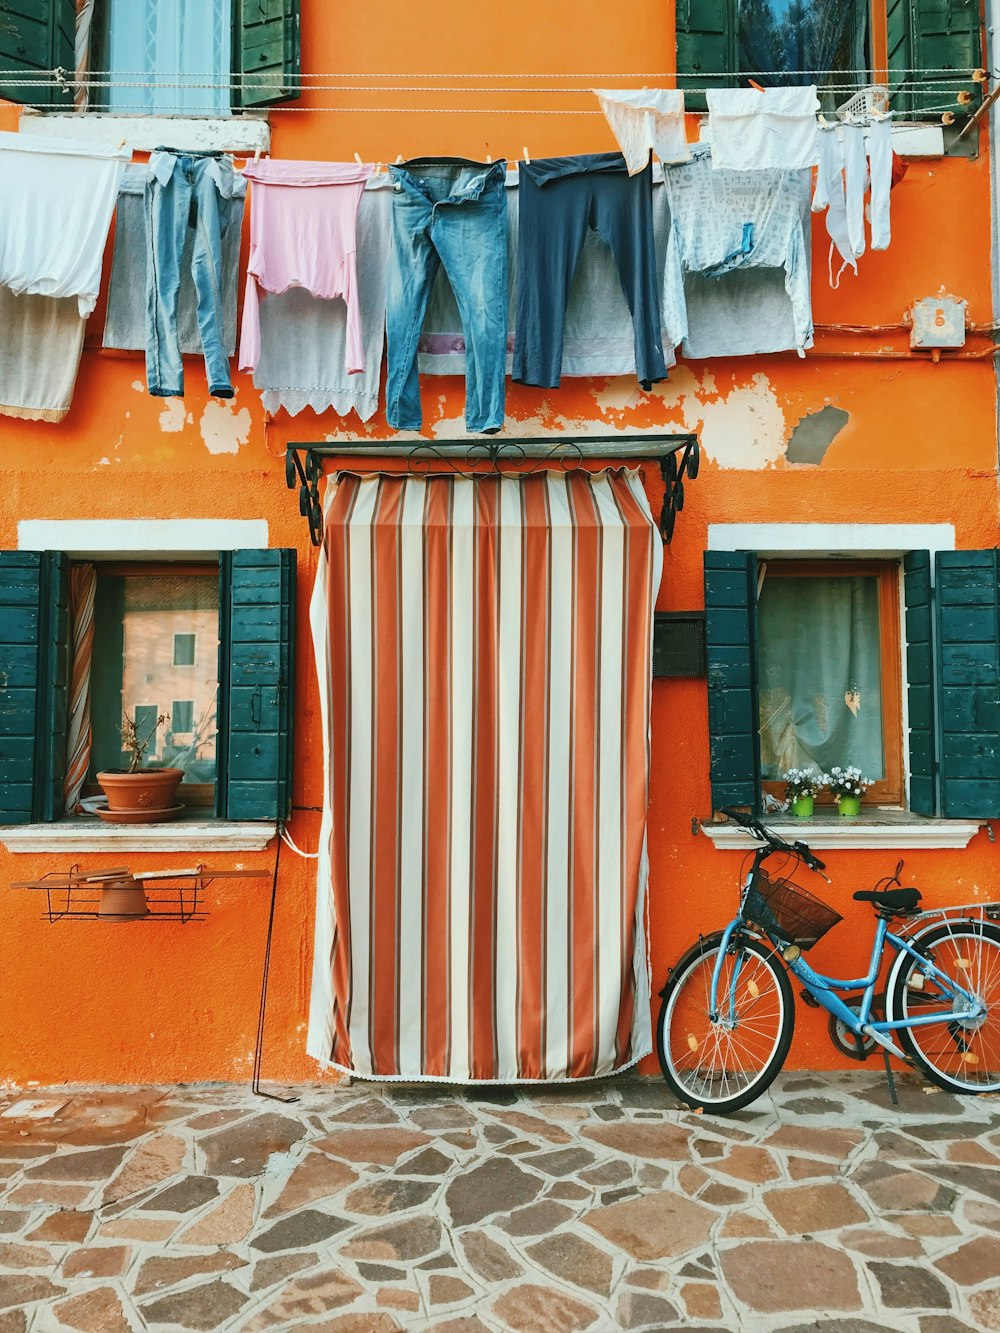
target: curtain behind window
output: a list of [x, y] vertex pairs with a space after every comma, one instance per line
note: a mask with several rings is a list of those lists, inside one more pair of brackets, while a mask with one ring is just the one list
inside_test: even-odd
[[108, 108], [121, 112], [220, 114], [230, 110], [230, 94], [227, 86], [230, 80], [231, 0], [110, 0], [108, 20], [108, 67], [114, 79], [124, 84], [147, 83], [158, 85], [147, 87], [117, 86], [108, 90]]
[[774, 577], [768, 572], [759, 598], [761, 775], [768, 780], [779, 780], [788, 768], [813, 766], [827, 772], [834, 765], [857, 765], [868, 778], [884, 778], [878, 578], [868, 576], [800, 578]]

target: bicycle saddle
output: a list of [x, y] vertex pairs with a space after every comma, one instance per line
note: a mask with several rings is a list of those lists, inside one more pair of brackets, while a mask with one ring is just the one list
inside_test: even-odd
[[915, 911], [921, 899], [921, 893], [915, 888], [898, 888], [894, 889], [857, 891], [852, 895], [855, 901], [871, 902], [878, 910], [899, 914], [903, 914]]

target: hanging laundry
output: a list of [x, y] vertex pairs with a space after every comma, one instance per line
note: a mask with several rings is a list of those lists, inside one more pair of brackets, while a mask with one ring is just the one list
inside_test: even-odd
[[484, 164], [458, 158], [421, 158], [388, 168], [393, 190], [392, 224], [393, 240], [387, 283], [387, 422], [396, 429], [419, 430], [422, 423], [417, 360], [418, 344], [433, 280], [442, 265], [451, 284], [459, 308], [464, 336], [471, 353], [467, 361], [465, 424], [469, 432], [495, 433], [503, 427], [505, 404], [505, 352], [507, 340], [507, 273], [505, 161]]
[[654, 151], [662, 163], [673, 163], [689, 160], [689, 146], [685, 131], [683, 90], [643, 89], [639, 90], [594, 90], [599, 102], [625, 158], [630, 176], [640, 173], [650, 161], [650, 153]]
[[260, 354], [260, 294], [281, 293], [298, 286], [320, 299], [343, 298], [347, 313], [346, 368], [351, 374], [364, 371], [365, 363], [356, 267], [356, 222], [360, 198], [374, 166], [317, 162], [272, 160], [248, 164], [243, 174], [253, 185], [250, 230], [250, 249], [240, 346], [240, 370], [254, 370]]
[[683, 344], [684, 355], [693, 358], [758, 354], [793, 349], [800, 354], [813, 344], [807, 231], [810, 179], [809, 171], [735, 172], [714, 168], [708, 145], [697, 145], [689, 163], [663, 168], [670, 218], [664, 278], [663, 317], [671, 345]]
[[571, 286], [589, 226], [606, 242], [613, 255], [632, 316], [637, 377], [645, 389], [666, 377], [652, 225], [652, 170], [649, 164], [638, 175], [629, 176], [624, 158], [618, 152], [538, 160], [519, 164], [519, 202], [518, 271], [513, 379], [523, 383], [545, 387], [559, 387], [566, 317]]
[[373, 179], [364, 190], [357, 215], [356, 244], [357, 282], [365, 371], [351, 374], [346, 367], [348, 312], [343, 302], [318, 298], [299, 286], [269, 297], [260, 306], [260, 352], [254, 372], [254, 386], [261, 392], [264, 409], [272, 414], [283, 408], [292, 416], [308, 408], [318, 414], [331, 409], [342, 417], [354, 410], [363, 423], [377, 412], [386, 318], [386, 277], [391, 241], [391, 189], [385, 177]]
[[707, 100], [713, 164], [716, 168], [739, 171], [768, 170], [795, 170], [815, 166], [819, 154], [817, 113], [820, 105], [814, 84], [803, 87], [707, 90]]
[[197, 295], [198, 320], [210, 395], [228, 399], [234, 396], [223, 338], [221, 274], [224, 215], [223, 201], [231, 200], [235, 186], [232, 158], [220, 153], [180, 152], [167, 148], [155, 151], [148, 162], [144, 201], [147, 255], [146, 284], [147, 319], [146, 362], [148, 392], [155, 396], [184, 396], [184, 376], [178, 325], [178, 300], [182, 277], [182, 264], [189, 231], [193, 231], [190, 267]]
[[[103, 347], [121, 350], [144, 350], [147, 344], [145, 292], [150, 251], [146, 245], [144, 198], [147, 169], [143, 163], [126, 168], [119, 194]], [[222, 345], [227, 357], [235, 353], [238, 273], [246, 181], [238, 173], [233, 176], [232, 196], [218, 199], [221, 240], [221, 262], [219, 272], [222, 306]], [[198, 321], [197, 290], [191, 271], [196, 229], [187, 227], [179, 267], [180, 280], [176, 318], [180, 353], [197, 355], [203, 351]]]
[[[891, 239], [890, 212], [890, 191], [894, 183], [890, 114], [872, 118], [869, 128], [857, 123], [820, 126], [820, 154], [812, 212], [826, 211], [826, 229], [831, 241], [829, 259], [829, 280], [832, 287], [837, 287], [846, 268], [850, 267], [857, 276], [858, 260], [866, 250], [865, 219], [865, 195], [870, 190], [871, 245], [873, 250], [887, 249]], [[834, 251], [841, 259], [839, 270], [834, 271]]]
[[80, 144], [72, 141], [2, 132], [0, 138], [0, 284], [15, 292], [57, 297], [76, 297], [81, 317], [93, 312], [100, 289], [103, 254], [121, 180], [131, 150]]
[[[636, 366], [632, 319], [612, 253], [596, 232], [588, 229], [569, 293], [564, 334], [561, 373], [562, 377], [636, 376]], [[419, 344], [418, 367], [422, 374], [465, 375], [466, 349], [458, 307], [446, 276], [440, 272], [434, 282]], [[519, 200], [515, 168], [507, 173], [508, 322], [513, 331], [515, 316]], [[660, 181], [654, 181], [652, 210], [658, 291], [662, 284], [668, 226], [665, 189]], [[513, 332], [508, 333], [507, 374], [513, 366]], [[667, 367], [676, 364], [672, 352], [664, 348]]]
[[83, 346], [86, 318], [80, 314], [77, 297], [49, 297], [26, 293], [16, 294], [6, 287], [0, 287], [0, 414], [16, 418], [54, 423], [62, 421], [70, 408]]

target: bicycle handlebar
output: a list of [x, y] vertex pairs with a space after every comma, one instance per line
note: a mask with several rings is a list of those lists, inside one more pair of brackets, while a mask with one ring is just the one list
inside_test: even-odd
[[725, 807], [719, 812], [726, 815], [769, 846], [773, 852], [784, 852], [799, 857], [812, 871], [822, 874], [826, 864], [813, 854], [807, 844], [799, 840], [790, 844], [762, 824], [759, 820], [732, 807]]

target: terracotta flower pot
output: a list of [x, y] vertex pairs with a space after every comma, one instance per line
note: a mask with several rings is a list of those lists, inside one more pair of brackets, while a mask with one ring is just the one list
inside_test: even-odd
[[109, 771], [98, 773], [96, 779], [107, 797], [110, 811], [148, 813], [150, 822], [155, 822], [161, 817], [163, 812], [174, 807], [176, 792], [183, 776], [182, 770], [175, 768], [139, 769], [133, 773]]
[[123, 876], [121, 879], [107, 882], [102, 891], [97, 913], [99, 919], [110, 921], [125, 921], [141, 919], [149, 916], [149, 909], [142, 884], [130, 876]]

